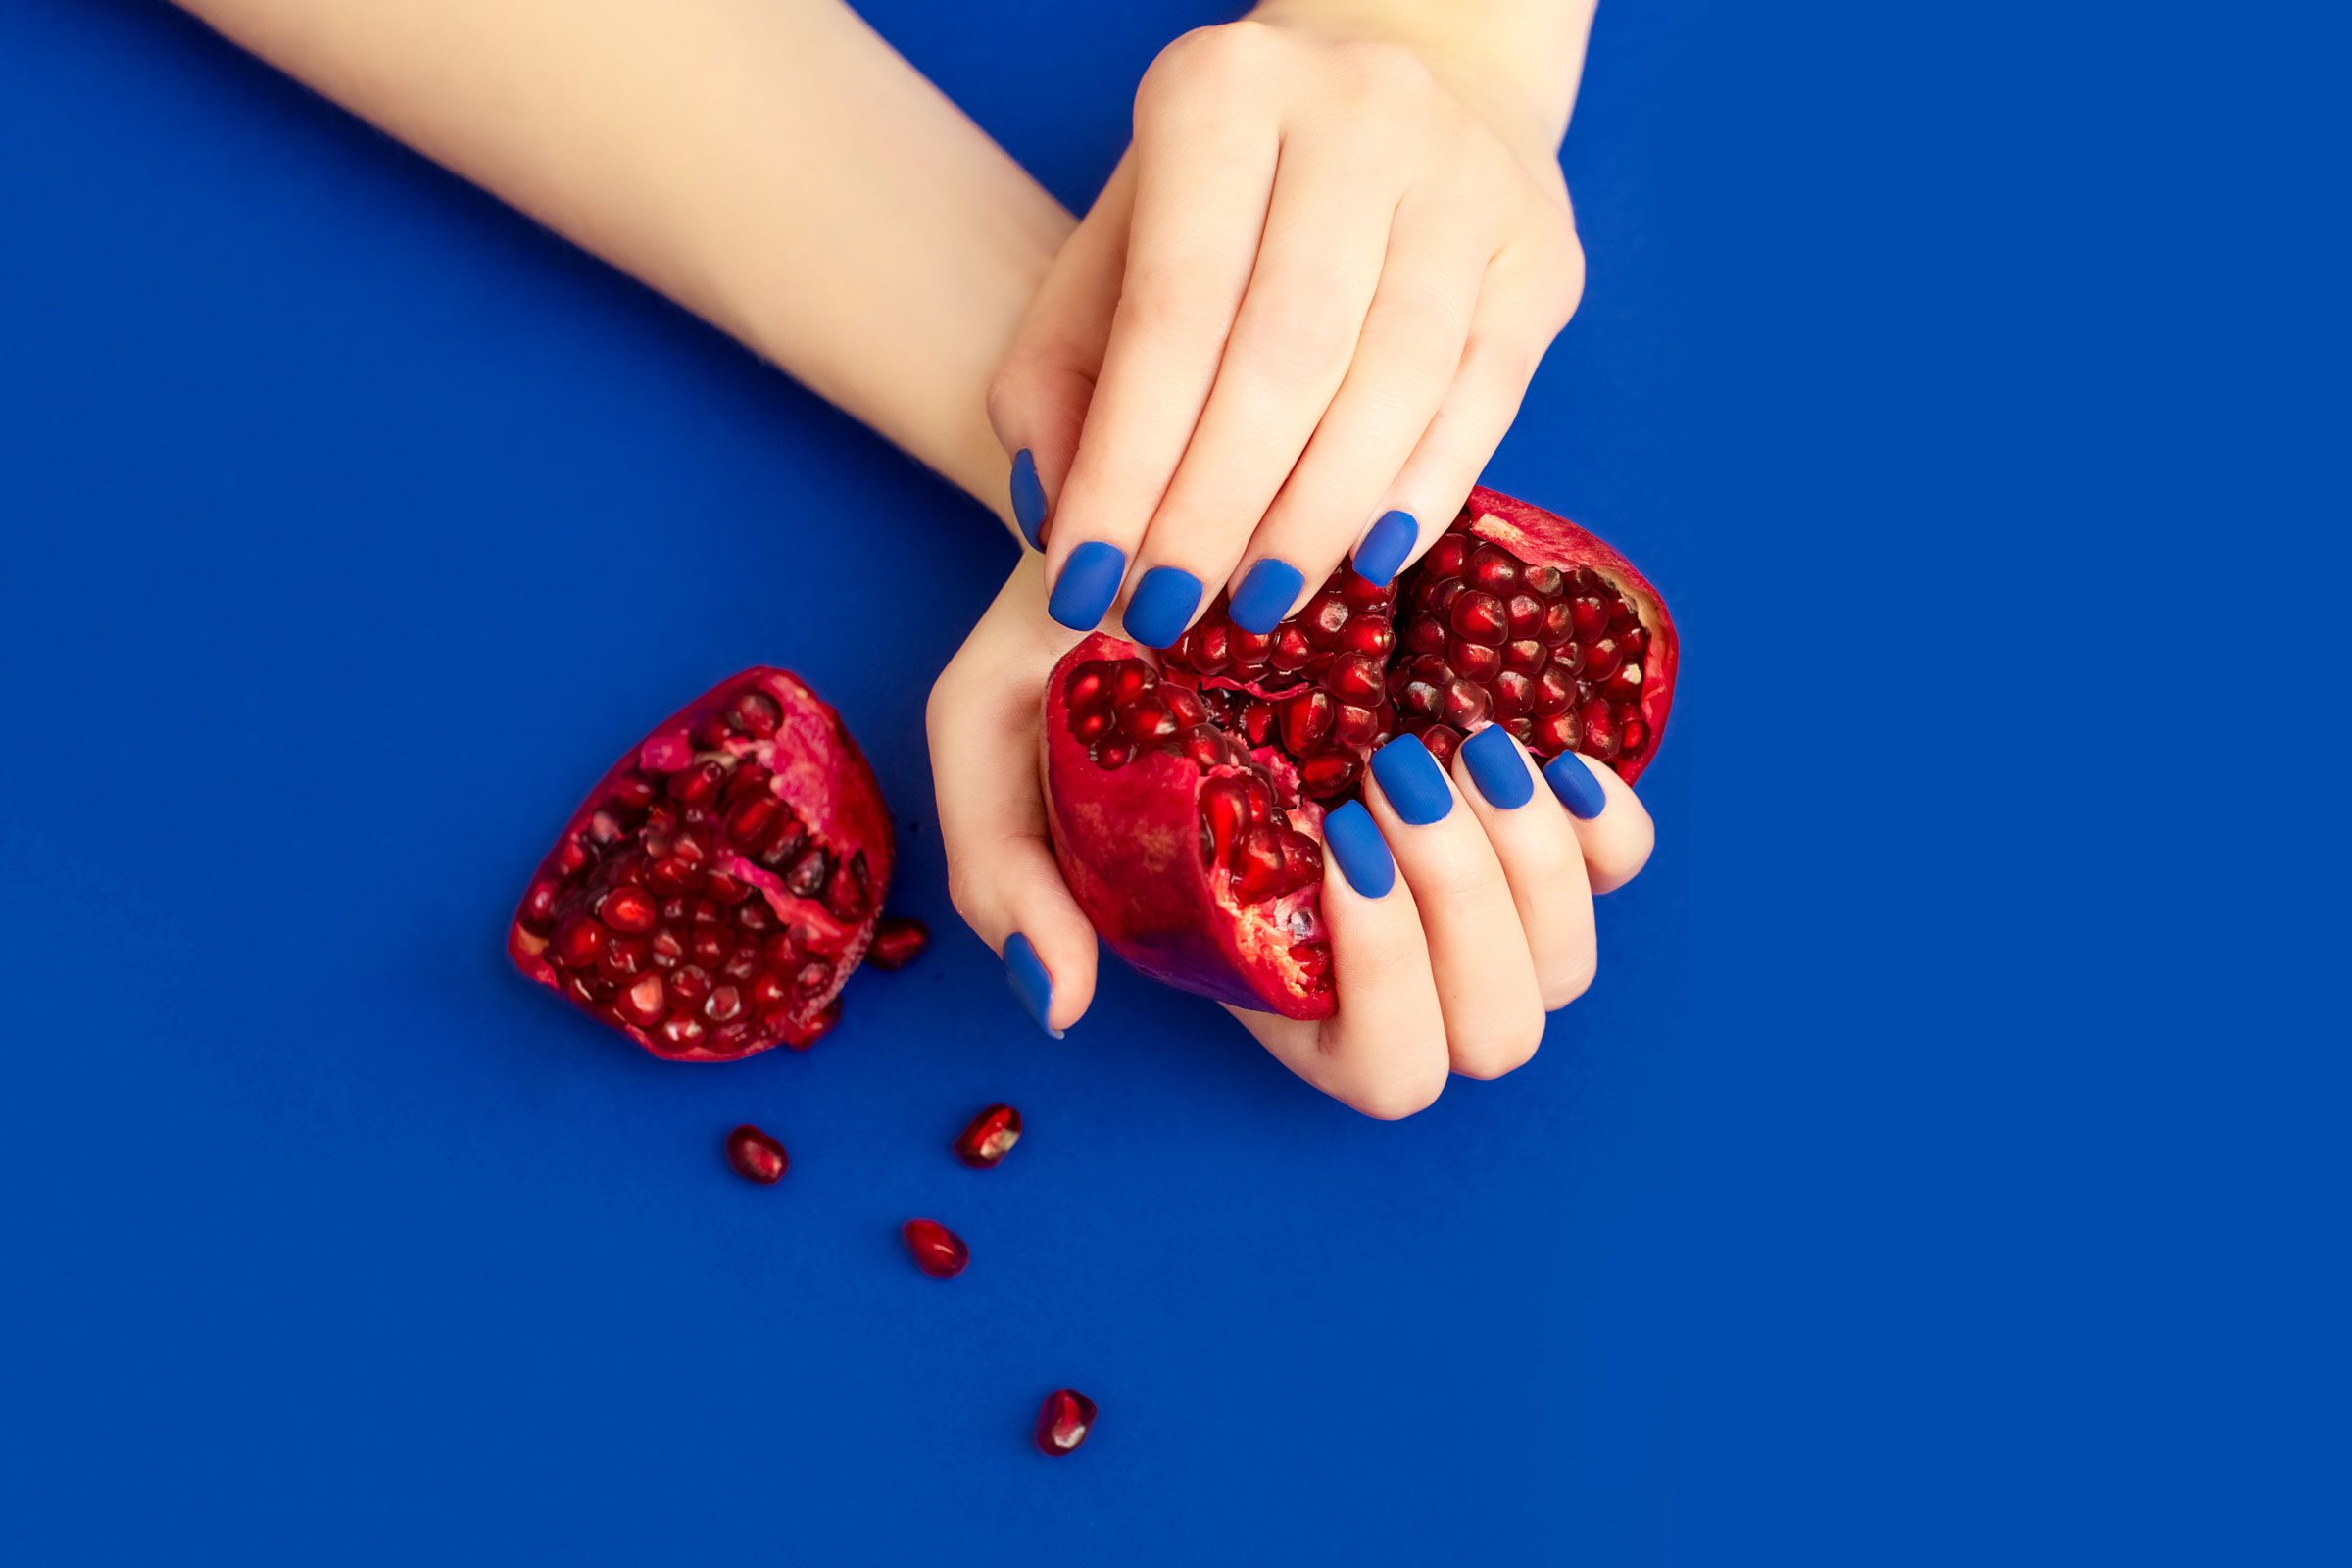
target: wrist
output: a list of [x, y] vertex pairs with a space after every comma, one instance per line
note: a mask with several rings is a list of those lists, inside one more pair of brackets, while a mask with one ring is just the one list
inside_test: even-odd
[[1449, 90], [1524, 161], [1532, 165], [1553, 165], [1574, 105], [1595, 0], [1261, 0], [1250, 15], [1260, 21], [1331, 38], [1380, 39], [1409, 47]]

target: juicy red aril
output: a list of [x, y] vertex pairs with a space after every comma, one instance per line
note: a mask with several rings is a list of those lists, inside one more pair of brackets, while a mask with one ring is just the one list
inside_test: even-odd
[[1085, 1442], [1098, 1415], [1098, 1408], [1094, 1401], [1075, 1389], [1057, 1389], [1047, 1396], [1041, 1407], [1034, 1433], [1035, 1446], [1047, 1455], [1061, 1456], [1072, 1452]]
[[918, 1218], [906, 1222], [902, 1235], [916, 1265], [924, 1274], [937, 1278], [953, 1277], [963, 1271], [969, 1260], [968, 1249], [961, 1239], [936, 1221]]
[[1007, 1104], [994, 1104], [979, 1112], [956, 1138], [953, 1147], [957, 1158], [969, 1167], [983, 1169], [996, 1167], [1021, 1137], [1022, 1123], [1019, 1112]]
[[1654, 754], [1673, 689], [1677, 647], [1672, 623], [1654, 590], [1613, 550], [1566, 520], [1482, 489], [1421, 561], [1385, 588], [1342, 570], [1270, 633], [1250, 634], [1232, 624], [1222, 598], [1155, 662], [1120, 639], [1096, 634], [1068, 653], [1050, 677], [1045, 704], [1049, 820], [1063, 876], [1101, 935], [1144, 972], [1234, 1004], [1318, 1019], [1335, 1008], [1333, 967], [1319, 913], [1323, 811], [1360, 794], [1369, 753], [1397, 735], [1412, 735], [1448, 767], [1469, 734], [1498, 723], [1544, 760], [1573, 748], [1634, 780]]
[[526, 891], [510, 932], [510, 952], [522, 971], [661, 1056], [695, 1060], [729, 1060], [783, 1043], [806, 1047], [838, 1020], [837, 993], [876, 935], [876, 913], [894, 863], [890, 821], [870, 770], [834, 711], [786, 672], [761, 667], [721, 683], [639, 742], [610, 770], [576, 811]]
[[867, 957], [879, 969], [896, 971], [914, 961], [927, 948], [930, 936], [927, 927], [921, 920], [910, 917], [886, 916], [879, 921]]
[[748, 1180], [764, 1185], [775, 1184], [787, 1170], [789, 1161], [785, 1150], [778, 1140], [756, 1126], [746, 1124], [737, 1127], [727, 1135], [724, 1148], [727, 1159], [735, 1171]]

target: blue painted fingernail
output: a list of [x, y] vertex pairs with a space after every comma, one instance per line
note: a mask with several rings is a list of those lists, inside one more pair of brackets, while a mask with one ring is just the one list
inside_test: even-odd
[[1387, 585], [1402, 567], [1418, 539], [1419, 525], [1412, 514], [1394, 510], [1383, 514], [1372, 526], [1354, 552], [1352, 566], [1357, 573], [1379, 587]]
[[1046, 513], [1046, 498], [1032, 452], [1025, 448], [1016, 454], [1011, 467], [1010, 495], [1016, 522], [1024, 538], [1032, 550], [1042, 549], [1042, 528]]
[[1053, 991], [1051, 978], [1029, 939], [1017, 931], [1006, 940], [1004, 953], [1010, 989], [1025, 1009], [1045, 1032], [1056, 1039], [1063, 1038], [1063, 1031], [1054, 1028], [1049, 1021]]
[[1386, 896], [1395, 885], [1396, 863], [1372, 816], [1359, 802], [1349, 801], [1327, 815], [1324, 824], [1325, 843], [1348, 884], [1357, 893], [1372, 900]]
[[1247, 632], [1263, 635], [1271, 632], [1287, 613], [1305, 583], [1303, 575], [1298, 568], [1278, 559], [1268, 558], [1255, 563], [1230, 599], [1228, 612], [1233, 622]]
[[1474, 784], [1487, 802], [1502, 809], [1515, 809], [1527, 804], [1534, 794], [1534, 778], [1507, 731], [1499, 724], [1491, 724], [1475, 733], [1459, 749]]
[[1373, 753], [1370, 765], [1385, 795], [1401, 819], [1411, 825], [1429, 825], [1444, 819], [1450, 811], [1453, 797], [1441, 767], [1418, 736], [1402, 735]]
[[1544, 770], [1546, 781], [1570, 813], [1580, 819], [1590, 820], [1600, 815], [1606, 804], [1606, 793], [1592, 770], [1577, 753], [1567, 751], [1554, 759]]
[[1148, 570], [1139, 581], [1122, 618], [1127, 635], [1147, 648], [1163, 649], [1181, 638], [1201, 599], [1203, 586], [1200, 578], [1179, 568], [1162, 565]]
[[1055, 621], [1073, 630], [1089, 630], [1098, 625], [1113, 602], [1125, 573], [1126, 556], [1118, 547], [1102, 541], [1088, 541], [1077, 546], [1065, 561], [1049, 598], [1049, 612]]

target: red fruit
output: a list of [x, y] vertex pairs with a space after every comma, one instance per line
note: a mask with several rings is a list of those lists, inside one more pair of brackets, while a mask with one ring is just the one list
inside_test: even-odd
[[930, 937], [927, 926], [921, 920], [909, 917], [886, 916], [878, 923], [867, 959], [878, 969], [892, 971], [902, 969], [921, 956], [927, 948]]
[[736, 1128], [727, 1136], [725, 1147], [727, 1159], [736, 1172], [748, 1180], [764, 1185], [775, 1184], [786, 1171], [789, 1163], [786, 1152], [777, 1140], [758, 1127], [747, 1124]]
[[1041, 1408], [1034, 1436], [1036, 1446], [1047, 1455], [1059, 1456], [1072, 1452], [1085, 1442], [1097, 1417], [1098, 1407], [1089, 1397], [1072, 1389], [1058, 1389], [1047, 1396]]
[[1050, 824], [1064, 878], [1102, 936], [1144, 973], [1234, 1004], [1316, 1020], [1337, 1008], [1330, 951], [1319, 913], [1324, 810], [1359, 794], [1368, 753], [1397, 734], [1417, 735], [1444, 763], [1478, 727], [1503, 721], [1544, 760], [1571, 748], [1607, 763], [1632, 783], [1656, 753], [1676, 680], [1677, 633], [1656, 589], [1606, 544], [1553, 514], [1480, 488], [1449, 530], [1391, 588], [1378, 588], [1343, 569], [1273, 634], [1254, 638], [1231, 625], [1222, 599], [1154, 664], [1131, 643], [1095, 633], [1064, 657], [1048, 681], [1044, 742]]
[[907, 1221], [903, 1228], [903, 1235], [917, 1267], [927, 1275], [937, 1278], [950, 1278], [959, 1274], [968, 1265], [969, 1253], [965, 1243], [954, 1233], [933, 1220], [919, 1218]]
[[510, 953], [519, 969], [662, 1057], [701, 1061], [736, 1059], [781, 1043], [808, 1046], [838, 1018], [837, 993], [872, 943], [895, 858], [890, 819], [872, 772], [835, 711], [786, 671], [754, 667], [722, 683], [655, 729], [616, 763], [575, 811], [523, 897], [510, 931]]
[[1021, 1137], [1022, 1123], [1019, 1112], [1007, 1104], [994, 1104], [979, 1112], [956, 1140], [953, 1147], [957, 1158], [971, 1168], [984, 1169], [996, 1167]]

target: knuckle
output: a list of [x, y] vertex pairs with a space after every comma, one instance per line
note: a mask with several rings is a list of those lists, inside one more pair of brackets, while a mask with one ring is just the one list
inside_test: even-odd
[[1382, 356], [1395, 358], [1399, 374], [1386, 378], [1395, 382], [1414, 377], [1451, 376], [1459, 359], [1463, 341], [1462, 311], [1432, 289], [1401, 286], [1392, 289], [1385, 285], [1367, 315], [1364, 336], [1369, 344], [1376, 336]]
[[1500, 1077], [1526, 1064], [1536, 1054], [1543, 1040], [1544, 1014], [1531, 1008], [1526, 1016], [1486, 1024], [1470, 1040], [1454, 1043], [1453, 1068], [1468, 1077], [1487, 1080]]
[[1326, 312], [1310, 309], [1295, 297], [1250, 307], [1248, 320], [1237, 327], [1240, 351], [1252, 371], [1284, 390], [1332, 381], [1344, 368], [1352, 349], [1352, 335], [1345, 322]]
[[1445, 1073], [1442, 1068], [1434, 1072], [1425, 1070], [1399, 1077], [1379, 1079], [1348, 1086], [1337, 1097], [1369, 1118], [1386, 1121], [1400, 1120], [1426, 1109], [1439, 1099], [1445, 1084]]
[[1589, 950], [1556, 970], [1546, 975], [1543, 999], [1545, 1011], [1553, 1011], [1568, 1006], [1588, 993], [1596, 976], [1596, 955]]
[[1194, 340], [1213, 333], [1220, 337], [1230, 322], [1221, 317], [1208, 293], [1199, 284], [1203, 270], [1191, 265], [1156, 262], [1134, 266], [1124, 286], [1118, 309], [1118, 325], [1154, 340]]
[[1426, 888], [1430, 901], [1443, 904], [1462, 904], [1500, 896], [1500, 878], [1491, 857], [1472, 854], [1468, 846], [1450, 847], [1430, 858], [1415, 884], [1416, 894]]
[[1379, 106], [1385, 117], [1393, 113], [1398, 100], [1412, 98], [1434, 84], [1434, 78], [1418, 53], [1402, 44], [1383, 39], [1349, 39], [1333, 46], [1332, 57], [1343, 84], [1357, 98]]
[[1247, 19], [1234, 23], [1194, 28], [1172, 39], [1153, 60], [1139, 84], [1137, 106], [1139, 121], [1201, 92], [1213, 95], [1241, 88], [1255, 76], [1272, 41], [1272, 27]]

